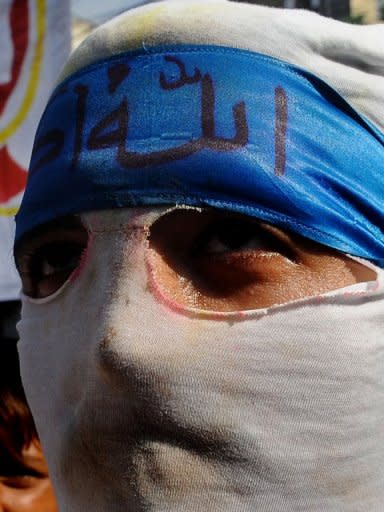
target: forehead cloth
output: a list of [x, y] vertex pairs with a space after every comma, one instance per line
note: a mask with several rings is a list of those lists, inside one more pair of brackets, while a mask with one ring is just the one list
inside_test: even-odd
[[[126, 14], [97, 31], [69, 61], [61, 82], [52, 95], [38, 129], [31, 162], [28, 185], [17, 221], [17, 239], [36, 226], [63, 215], [99, 209], [148, 205], [181, 204], [216, 207], [252, 215], [344, 252], [368, 259], [382, 266], [384, 262], [383, 208], [384, 186], [383, 173], [384, 139], [379, 112], [380, 94], [370, 80], [383, 72], [384, 63], [377, 54], [375, 42], [380, 46], [377, 27], [363, 33], [350, 26], [301, 11], [289, 12], [216, 0], [209, 2], [162, 2]], [[311, 33], [323, 35], [311, 41]], [[216, 10], [221, 16], [212, 23]]]

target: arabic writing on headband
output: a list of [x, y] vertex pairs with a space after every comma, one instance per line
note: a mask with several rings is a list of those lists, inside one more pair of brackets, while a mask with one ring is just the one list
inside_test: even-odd
[[[116, 148], [116, 163], [123, 168], [146, 168], [185, 158], [205, 148], [222, 152], [233, 151], [246, 146], [248, 142], [249, 132], [245, 102], [241, 101], [232, 106], [235, 133], [232, 139], [216, 136], [215, 109], [215, 88], [213, 80], [209, 73], [204, 74], [196, 67], [192, 75], [188, 75], [185, 64], [177, 57], [169, 55], [164, 57], [165, 62], [177, 67], [178, 75], [176, 79], [169, 80], [163, 70], [159, 75], [159, 86], [164, 91], [170, 91], [194, 84], [200, 84], [201, 92], [200, 122], [201, 126], [201, 136], [177, 146], [158, 151], [148, 152], [133, 152], [126, 149], [129, 134], [130, 114], [129, 102], [125, 95], [120, 104], [106, 115], [90, 129], [88, 136], [84, 141], [84, 129], [87, 113], [87, 103], [90, 89], [88, 85], [77, 83], [73, 89], [76, 99], [76, 109], [73, 152], [71, 170], [75, 169], [84, 150], [94, 151], [109, 148]], [[275, 90], [275, 175], [284, 175], [286, 163], [286, 136], [288, 120], [288, 104], [286, 92], [280, 85]], [[35, 142], [34, 153], [41, 155], [38, 159], [34, 159], [29, 173], [34, 173], [60, 156], [64, 148], [66, 133], [62, 128], [53, 128], [43, 134], [39, 134]], [[119, 63], [108, 68], [108, 93], [113, 94], [130, 75], [131, 69], [127, 64]], [[55, 95], [69, 92], [67, 87], [63, 87]]]

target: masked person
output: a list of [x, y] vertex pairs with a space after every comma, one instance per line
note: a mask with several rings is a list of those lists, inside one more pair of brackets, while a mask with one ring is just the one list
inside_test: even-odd
[[16, 261], [24, 283], [20, 351], [23, 380], [46, 453], [61, 511], [241, 511], [380, 512], [384, 502], [384, 446], [383, 237], [383, 56], [380, 49], [384, 28], [351, 26], [304, 11], [280, 10], [223, 1], [167, 1], [130, 11], [96, 30], [71, 57], [46, 109], [37, 132], [26, 193], [17, 220]]
[[14, 327], [16, 319], [19, 315], [20, 305], [18, 301], [2, 303], [0, 310], [1, 339], [0, 352], [0, 512], [58, 512], [53, 490], [48, 474], [47, 465], [41, 448], [33, 419], [25, 397], [20, 378], [18, 357], [16, 345], [17, 335]]

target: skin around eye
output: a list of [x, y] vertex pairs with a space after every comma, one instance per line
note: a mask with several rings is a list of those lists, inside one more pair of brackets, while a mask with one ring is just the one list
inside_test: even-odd
[[[294, 234], [249, 217], [223, 211], [207, 209], [203, 211], [178, 209], [160, 217], [150, 228], [149, 241], [150, 266], [157, 285], [168, 297], [182, 305], [202, 309], [221, 311], [234, 311], [260, 308], [326, 292], [362, 281], [374, 280], [376, 276], [374, 272], [338, 252]], [[34, 298], [43, 298], [52, 295], [64, 284], [79, 265], [87, 246], [88, 234], [78, 218], [71, 217], [53, 222], [34, 231], [18, 244], [15, 253], [16, 261], [22, 280], [24, 294]]]
[[249, 217], [216, 210], [197, 211], [178, 209], [161, 217], [150, 227], [149, 248], [149, 258], [152, 274], [156, 282], [156, 288], [161, 290], [163, 295], [182, 306], [215, 311], [235, 311], [261, 308], [323, 293], [362, 281], [375, 280], [375, 273], [338, 252], [294, 234]]
[[18, 270], [21, 277], [24, 294], [33, 298], [44, 298], [54, 293], [65, 283], [72, 273], [79, 265], [87, 246], [88, 234], [86, 230], [76, 217], [62, 219], [39, 228], [32, 232], [17, 245], [15, 252], [15, 259]]

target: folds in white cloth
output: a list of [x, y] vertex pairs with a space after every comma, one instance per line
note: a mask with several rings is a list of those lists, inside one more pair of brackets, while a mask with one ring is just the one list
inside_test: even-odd
[[[23, 381], [47, 457], [61, 512], [140, 512], [287, 512], [382, 512], [384, 500], [384, 409], [383, 270], [377, 269], [377, 280], [263, 310], [219, 314], [176, 308], [151, 285], [146, 260], [149, 251], [145, 227], [165, 212], [155, 208], [142, 212], [126, 209], [82, 215], [92, 234], [86, 265], [54, 295], [40, 300], [23, 299], [20, 352]], [[126, 14], [97, 29], [71, 57], [63, 73], [64, 78], [94, 62], [133, 49], [176, 44], [206, 44], [241, 48], [273, 56], [311, 71], [337, 89], [358, 110], [383, 130], [384, 56], [382, 50], [383, 26], [359, 27], [345, 24], [303, 11], [271, 9], [223, 0], [176, 1], [154, 3]]]
[[378, 280], [268, 309], [249, 311], [244, 316], [234, 312], [217, 316], [212, 312], [173, 310], [153, 292], [146, 263], [148, 254], [147, 227], [165, 212], [159, 209], [127, 210], [89, 213], [83, 216], [92, 236], [84, 266], [75, 278], [46, 300], [25, 299], [19, 331], [23, 379], [47, 455], [62, 512], [80, 512], [91, 507], [94, 512], [133, 510], [215, 512], [226, 510], [277, 512], [296, 509], [311, 512], [381, 511], [384, 500], [384, 385], [384, 347], [382, 335], [383, 275], [378, 268]]

